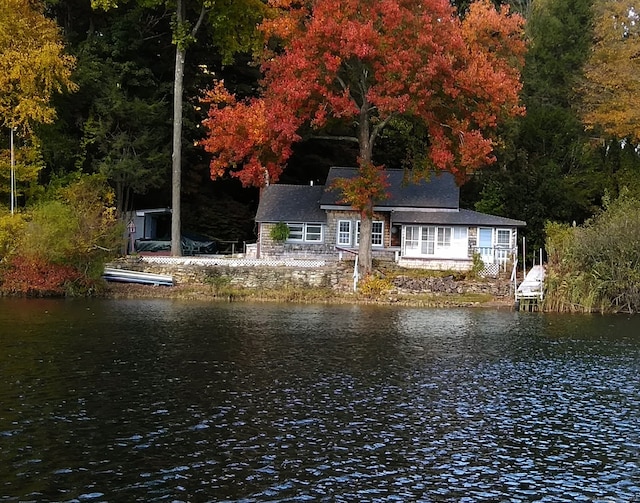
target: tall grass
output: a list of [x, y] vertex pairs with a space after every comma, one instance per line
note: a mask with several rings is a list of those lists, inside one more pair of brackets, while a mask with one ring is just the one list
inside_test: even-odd
[[548, 261], [546, 284], [547, 292], [544, 306], [546, 310], [565, 312], [619, 312], [634, 313], [640, 311], [640, 201], [625, 194], [612, 201], [605, 199], [603, 210], [582, 226], [574, 227], [552, 223], [546, 226]]

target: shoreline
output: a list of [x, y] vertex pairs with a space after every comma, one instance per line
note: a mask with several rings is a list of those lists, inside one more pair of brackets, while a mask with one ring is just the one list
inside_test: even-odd
[[191, 300], [217, 302], [280, 302], [304, 304], [339, 304], [400, 306], [407, 307], [451, 308], [480, 308], [506, 310], [515, 310], [515, 300], [510, 298], [481, 295], [472, 298], [455, 294], [402, 294], [395, 292], [388, 292], [373, 296], [311, 288], [299, 289], [242, 289], [231, 291], [216, 291], [213, 286], [202, 284], [184, 284], [172, 286], [159, 286], [109, 282], [99, 297], [107, 299], [158, 299]]

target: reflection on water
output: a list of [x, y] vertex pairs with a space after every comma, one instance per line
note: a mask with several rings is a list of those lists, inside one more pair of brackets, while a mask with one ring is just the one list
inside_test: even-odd
[[204, 304], [169, 301], [0, 301], [0, 501], [372, 501], [425, 501], [528, 501], [640, 501], [640, 320], [632, 318], [549, 315], [478, 310], [446, 310], [351, 306], [308, 306], [257, 304]]

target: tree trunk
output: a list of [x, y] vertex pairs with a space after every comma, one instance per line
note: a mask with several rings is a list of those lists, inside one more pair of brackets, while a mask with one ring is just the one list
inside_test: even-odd
[[360, 233], [359, 247], [358, 251], [359, 259], [359, 279], [365, 278], [372, 273], [372, 218], [368, 212], [361, 216]]
[[[182, 256], [181, 237], [181, 172], [183, 111], [182, 106], [184, 71], [186, 52], [186, 40], [176, 39], [176, 53], [174, 77], [173, 126], [172, 171], [172, 207], [171, 230], [171, 256]], [[183, 26], [186, 20], [185, 0], [177, 0], [176, 9], [176, 22], [178, 27]], [[207, 12], [206, 4], [203, 2], [198, 20], [191, 30], [191, 38], [195, 36], [204, 19]]]
[[[186, 51], [180, 41], [177, 40], [174, 78], [173, 121], [172, 166], [172, 206], [171, 229], [171, 256], [182, 256], [181, 239], [181, 164], [182, 140], [181, 136], [182, 130], [182, 103], [184, 68]], [[184, 22], [184, 7], [183, 0], [178, 0], [176, 9], [177, 19], [177, 23], [180, 24]]]
[[[358, 267], [359, 279], [365, 278], [371, 274], [372, 270], [372, 231], [373, 201], [369, 199], [368, 206], [361, 215], [361, 220], [359, 238], [359, 246], [358, 250], [359, 260]], [[369, 104], [365, 98], [360, 110], [360, 118], [358, 128], [359, 151], [360, 157], [359, 162], [361, 167], [369, 165], [372, 160], [372, 150], [373, 146], [370, 133], [369, 112]]]

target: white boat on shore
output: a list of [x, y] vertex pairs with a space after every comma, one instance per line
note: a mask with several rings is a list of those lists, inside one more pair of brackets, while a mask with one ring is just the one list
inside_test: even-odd
[[106, 281], [143, 284], [158, 286], [174, 286], [173, 276], [165, 275], [141, 272], [115, 268], [105, 268], [103, 275], [103, 277]]

